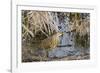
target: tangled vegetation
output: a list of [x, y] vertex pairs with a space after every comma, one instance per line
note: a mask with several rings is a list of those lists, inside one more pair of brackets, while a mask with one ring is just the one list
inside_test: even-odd
[[75, 30], [74, 40], [75, 44], [75, 46], [80, 47], [81, 49], [81, 47], [85, 48], [89, 48], [90, 46], [90, 18], [88, 17], [90, 17], [89, 13], [85, 14], [77, 13], [71, 13], [69, 17], [70, 17], [70, 26], [71, 30]]

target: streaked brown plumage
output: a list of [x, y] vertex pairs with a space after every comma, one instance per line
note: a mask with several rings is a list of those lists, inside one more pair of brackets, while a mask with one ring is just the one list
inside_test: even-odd
[[53, 35], [41, 41], [39, 45], [38, 44], [38, 48], [50, 49], [54, 48], [58, 45], [59, 41], [59, 37], [60, 35], [61, 37], [62, 33], [58, 32]]
[[40, 41], [40, 44], [39, 42], [37, 48], [41, 49], [45, 49], [46, 51], [46, 55], [48, 58], [48, 51], [52, 49], [56, 48], [56, 47], [59, 43], [60, 39], [58, 38], [63, 34], [60, 32], [58, 32], [56, 33], [51, 36], [49, 36], [49, 37], [45, 39]]
[[[39, 48], [41, 50], [42, 48], [42, 52], [44, 49], [45, 53], [43, 53], [45, 58], [47, 59], [49, 54], [48, 52], [52, 49], [55, 49], [58, 45], [60, 41], [60, 36], [64, 33], [60, 32], [58, 32], [42, 40], [39, 40], [34, 43], [33, 46], [34, 47], [33, 50], [37, 49], [39, 52]], [[41, 58], [43, 58], [42, 56]]]

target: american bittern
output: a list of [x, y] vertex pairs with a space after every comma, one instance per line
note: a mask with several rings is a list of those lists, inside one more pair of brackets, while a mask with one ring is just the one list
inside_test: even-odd
[[58, 32], [56, 33], [51, 36], [50, 36], [43, 40], [41, 40], [37, 47], [38, 48], [45, 49], [46, 51], [46, 55], [48, 58], [48, 51], [57, 47], [58, 43], [59, 45], [60, 38], [59, 37], [63, 34], [60, 32]]

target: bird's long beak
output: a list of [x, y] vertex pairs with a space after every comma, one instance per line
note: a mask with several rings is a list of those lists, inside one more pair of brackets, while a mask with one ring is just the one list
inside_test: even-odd
[[62, 36], [64, 33], [64, 32], [60, 32]]
[[59, 32], [59, 34], [60, 36], [64, 34], [64, 32]]

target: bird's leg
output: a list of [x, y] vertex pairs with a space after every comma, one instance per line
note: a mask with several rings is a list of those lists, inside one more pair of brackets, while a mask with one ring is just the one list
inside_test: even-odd
[[48, 60], [48, 55], [49, 51], [47, 50], [45, 50], [45, 59]]
[[48, 52], [45, 48], [44, 50], [43, 48], [44, 52], [43, 60], [46, 61], [48, 57]]
[[48, 54], [49, 56], [49, 51], [48, 50], [46, 51], [47, 59], [49, 57]]

